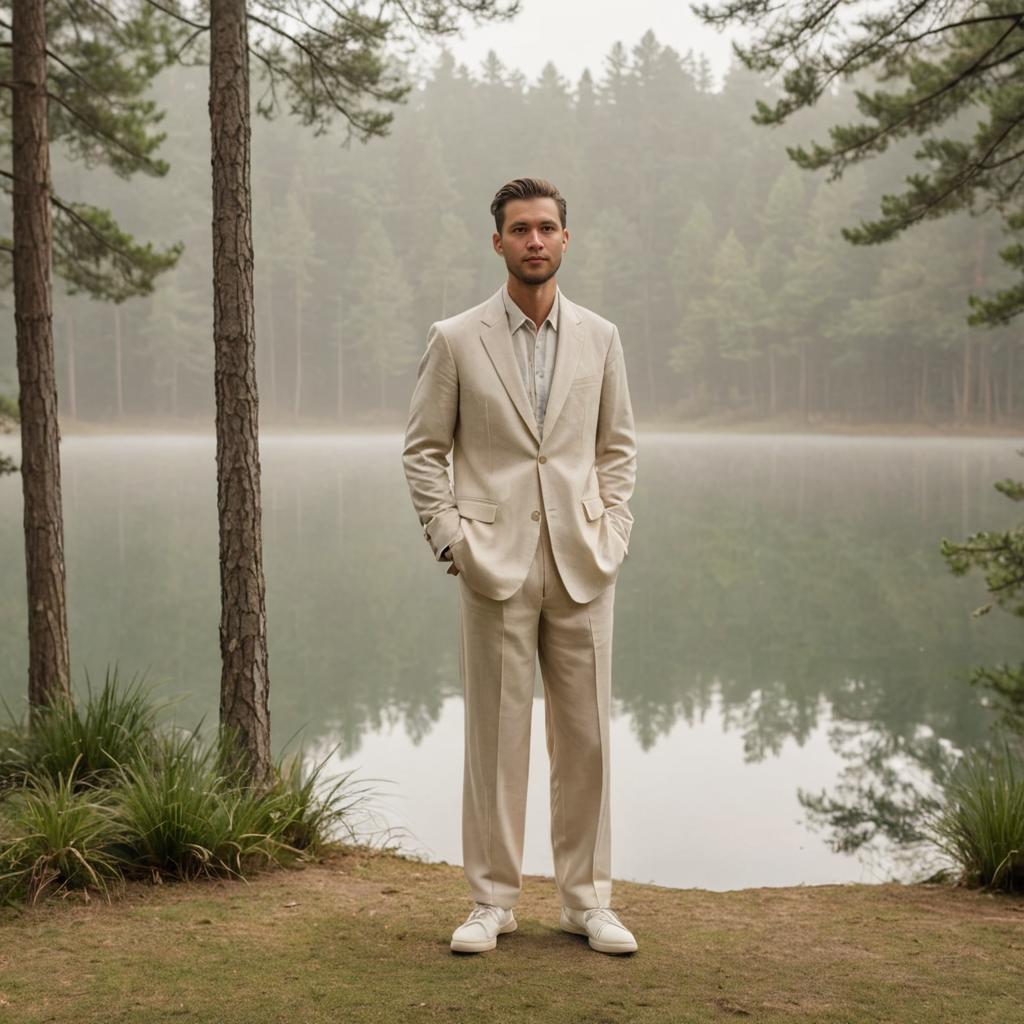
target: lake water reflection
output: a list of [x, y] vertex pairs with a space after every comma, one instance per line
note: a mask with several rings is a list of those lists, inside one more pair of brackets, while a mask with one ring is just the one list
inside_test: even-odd
[[[641, 433], [631, 552], [618, 580], [615, 613], [611, 808], [614, 876], [669, 885], [713, 888], [880, 879], [901, 871], [884, 846], [870, 856], [835, 853], [799, 796], [886, 784], [883, 767], [927, 790], [931, 757], [985, 739], [992, 716], [966, 681], [974, 664], [1024, 660], [1024, 630], [1001, 611], [973, 620], [969, 612], [985, 598], [981, 577], [953, 578], [937, 552], [940, 538], [1011, 525], [1018, 510], [991, 487], [995, 479], [1024, 476], [1024, 464], [1010, 439], [897, 439], [778, 435], [655, 434]], [[460, 864], [462, 707], [458, 665], [458, 583], [431, 556], [412, 508], [401, 465], [402, 436], [264, 436], [261, 445], [274, 750], [300, 731], [312, 753], [339, 748], [330, 768], [379, 780], [378, 820], [404, 830], [403, 848]], [[115, 660], [123, 677], [145, 672], [167, 696], [188, 694], [170, 713], [182, 725], [216, 719], [219, 672], [215, 449], [212, 437], [69, 437], [61, 441], [72, 665], [76, 686], [100, 679]], [[14, 708], [23, 708], [27, 655], [20, 479], [0, 477], [0, 693]], [[542, 693], [538, 677], [524, 869], [550, 875]], [[0, 450], [19, 458], [16, 437], [0, 437]]]

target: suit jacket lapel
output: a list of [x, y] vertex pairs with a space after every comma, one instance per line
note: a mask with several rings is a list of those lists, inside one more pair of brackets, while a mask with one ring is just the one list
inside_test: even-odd
[[[515, 357], [500, 288], [488, 302], [483, 315], [480, 337], [497, 372], [509, 396], [532, 435], [539, 443], [541, 439], [535, 416]], [[562, 292], [559, 314], [559, 326], [554, 369], [545, 413], [544, 432], [549, 435], [564, 405], [583, 347], [583, 334], [582, 319], [575, 307]]]
[[575, 306], [561, 292], [560, 299], [558, 339], [556, 349], [555, 362], [544, 419], [544, 433], [549, 436], [562, 409], [576, 371], [583, 346], [583, 333], [582, 320]]
[[522, 418], [536, 440], [540, 441], [539, 430], [515, 356], [500, 288], [488, 303], [483, 316], [480, 337], [497, 372], [508, 394]]

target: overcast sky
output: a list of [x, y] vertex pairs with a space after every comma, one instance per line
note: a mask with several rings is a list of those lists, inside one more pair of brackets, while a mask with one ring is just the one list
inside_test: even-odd
[[585, 66], [597, 79], [603, 71], [605, 56], [616, 40], [631, 49], [649, 27], [662, 45], [670, 45], [681, 54], [692, 48], [696, 55], [702, 51], [709, 57], [717, 89], [731, 56], [729, 41], [735, 29], [722, 33], [702, 24], [692, 13], [685, 0], [522, 0], [520, 13], [513, 21], [466, 29], [462, 40], [454, 39], [447, 43], [458, 61], [477, 71], [488, 50], [493, 49], [505, 65], [522, 70], [532, 82], [549, 59], [574, 86]]

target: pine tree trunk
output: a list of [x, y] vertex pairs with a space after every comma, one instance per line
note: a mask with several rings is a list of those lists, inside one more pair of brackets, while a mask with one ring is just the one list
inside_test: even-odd
[[52, 235], [46, 82], [47, 67], [44, 4], [30, 0], [14, 0], [12, 14], [13, 244], [13, 274], [22, 456], [23, 518], [25, 537], [29, 646], [28, 696], [32, 721], [36, 719], [38, 707], [70, 695], [69, 660], [59, 444], [60, 440], [54, 360], [51, 287]]
[[258, 402], [256, 374], [250, 171], [251, 132], [246, 9], [245, 0], [212, 0], [210, 7], [210, 112], [212, 151], [215, 381], [221, 596], [220, 644], [222, 660], [220, 725], [237, 731], [238, 752], [247, 755], [247, 767], [254, 787], [262, 789], [270, 782], [271, 765], [268, 663], [264, 575], [262, 561]]

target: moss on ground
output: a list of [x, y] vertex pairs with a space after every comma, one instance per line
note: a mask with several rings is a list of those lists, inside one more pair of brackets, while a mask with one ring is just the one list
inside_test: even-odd
[[613, 904], [641, 946], [633, 956], [613, 957], [591, 951], [584, 938], [559, 931], [557, 893], [552, 879], [527, 875], [516, 913], [520, 929], [499, 939], [497, 950], [472, 956], [450, 953], [449, 936], [471, 907], [460, 866], [421, 863], [387, 852], [347, 847], [301, 869], [266, 872], [244, 882], [215, 881], [159, 886], [132, 884], [115, 902], [56, 901], [0, 916], [0, 1018], [11, 1024], [197, 1021], [225, 1024], [452, 1021], [457, 1022], [702, 1022], [723, 1020], [923, 1024], [1019, 1021], [1024, 997], [1024, 899], [937, 886], [837, 884], [708, 892], [615, 881]]

